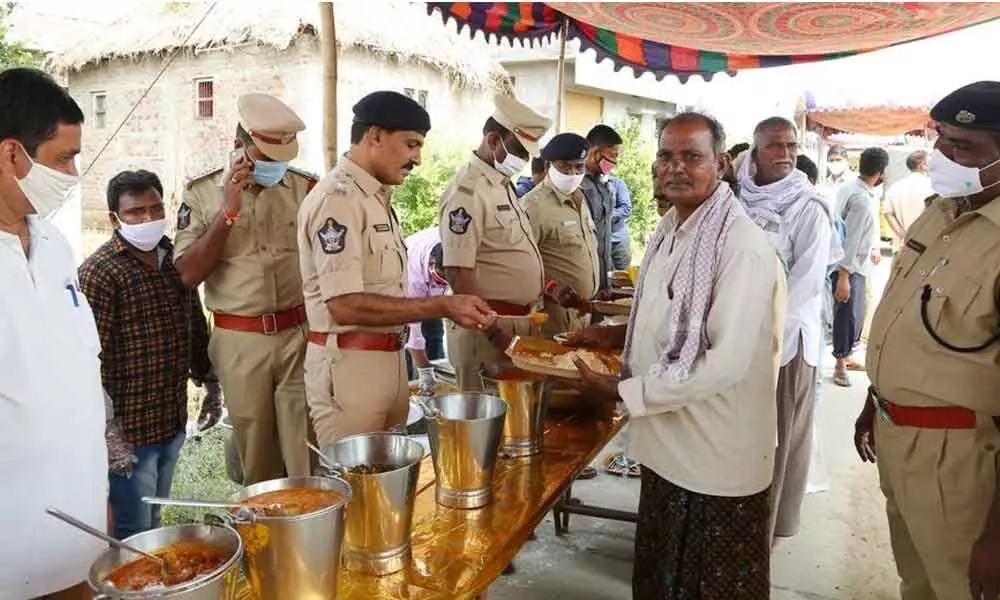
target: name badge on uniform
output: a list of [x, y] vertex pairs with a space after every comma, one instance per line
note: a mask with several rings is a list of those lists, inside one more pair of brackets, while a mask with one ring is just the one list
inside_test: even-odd
[[578, 221], [574, 220], [568, 220], [562, 222], [562, 226], [565, 227], [569, 227], [573, 226], [578, 225]]
[[497, 205], [497, 211], [501, 212], [508, 211], [512, 210], [512, 207], [508, 204], [504, 204], [500, 205]]
[[926, 250], [926, 246], [916, 240], [911, 238], [905, 242], [906, 247], [910, 248], [919, 254], [921, 254]]
[[392, 230], [389, 224], [380, 223], [374, 225], [374, 231], [382, 233], [389, 232]]

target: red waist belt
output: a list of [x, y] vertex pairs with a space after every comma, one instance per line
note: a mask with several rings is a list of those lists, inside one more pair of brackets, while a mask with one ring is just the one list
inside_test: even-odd
[[300, 305], [289, 310], [252, 317], [214, 312], [213, 319], [215, 326], [224, 329], [246, 332], [260, 333], [270, 335], [293, 328], [307, 321], [305, 305]]
[[490, 300], [486, 300], [487, 303], [491, 309], [499, 315], [506, 316], [527, 316], [531, 311], [531, 306], [515, 304], [502, 301]]
[[977, 425], [976, 413], [970, 409], [955, 406], [941, 407], [924, 407], [904, 406], [896, 404], [879, 396], [875, 396], [878, 406], [889, 417], [893, 425], [929, 429], [975, 429]]
[[[336, 334], [338, 348], [343, 349], [388, 352], [397, 352], [403, 348], [407, 340], [408, 328], [399, 333], [383, 333], [352, 331]], [[311, 343], [322, 346], [326, 345], [330, 333], [324, 332], [310, 331], [308, 337]]]

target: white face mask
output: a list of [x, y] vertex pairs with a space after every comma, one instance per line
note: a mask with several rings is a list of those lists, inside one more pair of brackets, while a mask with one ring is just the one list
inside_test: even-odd
[[831, 174], [835, 176], [840, 176], [847, 170], [848, 164], [846, 160], [840, 160], [836, 161], [832, 161], [828, 163], [828, 168]]
[[119, 219], [119, 227], [118, 231], [123, 238], [129, 243], [141, 251], [148, 252], [155, 249], [164, 236], [166, 226], [166, 219], [145, 222], [138, 224], [126, 224]]
[[494, 165], [495, 169], [507, 176], [512, 177], [521, 172], [527, 164], [527, 160], [523, 159], [512, 154], [508, 151], [501, 138], [500, 143], [503, 148], [506, 156], [502, 162], [498, 162], [494, 157]]
[[565, 195], [570, 195], [579, 188], [584, 178], [584, 174], [565, 174], [559, 171], [554, 165], [550, 165], [548, 172], [549, 180], [554, 188]]
[[22, 179], [17, 180], [18, 185], [36, 211], [37, 215], [43, 218], [49, 217], [68, 201], [79, 184], [79, 177], [63, 173], [34, 161], [22, 147], [25, 155], [32, 166], [27, 175]]
[[[955, 198], [974, 195], [986, 189], [981, 182], [981, 172], [998, 164], [1000, 160], [994, 162], [980, 169], [961, 165], [950, 159], [938, 150], [934, 149], [930, 157], [928, 168], [932, 186], [935, 193], [944, 198]], [[999, 180], [986, 187], [991, 187], [1000, 184]]]

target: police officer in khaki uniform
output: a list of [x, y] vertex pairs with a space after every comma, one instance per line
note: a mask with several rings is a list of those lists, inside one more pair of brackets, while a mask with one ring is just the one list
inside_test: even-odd
[[1000, 288], [1000, 82], [986, 81], [959, 88], [939, 102], [930, 112], [939, 133], [930, 162], [930, 174], [936, 197], [909, 230], [874, 318], [867, 352], [867, 370], [873, 380], [866, 405], [856, 424], [855, 443], [862, 460], [877, 461], [882, 489], [886, 497], [892, 545], [900, 578], [902, 600], [969, 600], [996, 600], [1000, 591], [1000, 493], [997, 486], [1000, 445], [1000, 343], [998, 295]]
[[581, 329], [589, 324], [589, 302], [598, 291], [599, 279], [599, 265], [596, 231], [585, 197], [579, 188], [586, 172], [585, 160], [589, 145], [584, 137], [571, 133], [565, 133], [554, 136], [542, 151], [540, 156], [549, 164], [544, 180], [522, 198], [523, 207], [529, 218], [532, 231], [541, 253], [547, 294], [544, 301], [545, 311], [549, 316], [541, 331], [547, 336]]
[[459, 388], [464, 391], [477, 391], [483, 389], [479, 373], [482, 365], [494, 365], [506, 360], [502, 351], [512, 335], [530, 333], [529, 315], [542, 296], [543, 285], [541, 257], [527, 217], [516, 197], [511, 179], [523, 169], [530, 156], [538, 154], [538, 141], [550, 127], [551, 120], [538, 114], [511, 96], [496, 96], [495, 112], [485, 123], [482, 142], [467, 164], [459, 168], [441, 198], [440, 225], [445, 267], [455, 293], [481, 295], [501, 318], [488, 332], [469, 331], [452, 324], [447, 325], [447, 345], [449, 357], [456, 371]]
[[416, 101], [396, 92], [382, 91], [369, 94], [355, 105], [350, 150], [306, 198], [298, 215], [299, 256], [310, 329], [306, 363], [306, 384], [309, 407], [320, 445], [324, 447], [343, 437], [404, 425], [408, 412], [408, 389], [403, 351], [409, 322], [446, 317], [468, 328], [491, 326], [494, 316], [481, 298], [460, 295], [415, 299], [406, 298], [407, 256], [400, 225], [391, 206], [391, 186], [400, 184], [420, 160], [424, 138], [430, 127], [429, 115]]
[[246, 485], [278, 477], [310, 475], [310, 456], [304, 442], [310, 433], [305, 397], [303, 370], [307, 329], [298, 264], [295, 221], [300, 203], [317, 180], [313, 176], [287, 166], [298, 154], [297, 133], [306, 128], [298, 116], [277, 98], [263, 94], [247, 94], [238, 98], [239, 122], [229, 166], [189, 181], [178, 213], [174, 261], [185, 284], [192, 288], [204, 282], [206, 305], [213, 314], [214, 325], [209, 351], [219, 376], [234, 429]]

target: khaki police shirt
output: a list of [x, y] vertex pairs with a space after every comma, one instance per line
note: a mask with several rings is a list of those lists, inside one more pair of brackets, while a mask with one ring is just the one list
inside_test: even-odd
[[955, 207], [963, 201], [936, 198], [907, 232], [907, 239], [893, 263], [890, 279], [872, 322], [867, 354], [867, 369], [879, 394], [892, 402], [909, 406], [957, 405], [992, 415], [1000, 415], [1000, 344], [994, 343], [984, 350], [973, 353], [957, 353], [938, 344], [927, 331], [921, 319], [921, 297], [925, 284], [931, 290], [926, 312], [929, 324], [944, 341], [956, 346], [977, 346], [998, 332], [998, 292], [1000, 288], [1000, 199], [955, 218]]
[[347, 157], [342, 157], [335, 169], [325, 176], [304, 201], [298, 216], [299, 257], [307, 312], [311, 330], [334, 333], [351, 330], [399, 332], [401, 327], [372, 327], [340, 326], [333, 322], [326, 304], [328, 299], [355, 293], [365, 293], [404, 298], [407, 282], [407, 254], [399, 223], [391, 206], [391, 195], [389, 189]]
[[474, 269], [476, 293], [485, 299], [527, 305], [538, 301], [542, 293], [542, 261], [527, 216], [517, 200], [509, 178], [474, 155], [469, 162], [459, 169], [441, 197], [440, 224], [444, 266]]
[[[233, 225], [216, 266], [205, 281], [205, 304], [210, 311], [247, 316], [256, 316], [288, 310], [303, 304], [302, 287], [298, 266], [298, 251], [296, 241], [296, 217], [300, 203], [316, 180], [306, 174], [290, 169], [278, 184], [270, 188], [254, 186], [244, 192], [240, 218]], [[206, 233], [221, 211], [224, 203], [224, 178], [229, 171], [218, 170], [188, 182], [178, 214], [174, 255], [176, 260], [181, 258], [195, 241]]]
[[599, 282], [599, 260], [597, 252], [596, 229], [583, 193], [577, 189], [570, 197], [556, 190], [547, 178], [543, 182], [525, 195], [521, 200], [542, 257], [545, 280], [554, 280], [561, 286], [570, 285], [583, 299], [590, 299], [597, 293]]

